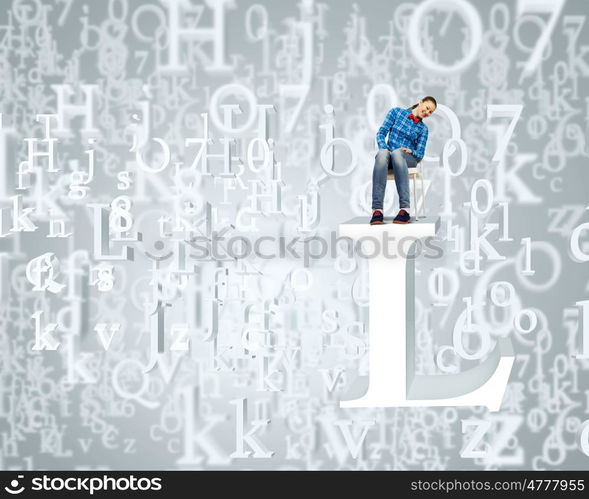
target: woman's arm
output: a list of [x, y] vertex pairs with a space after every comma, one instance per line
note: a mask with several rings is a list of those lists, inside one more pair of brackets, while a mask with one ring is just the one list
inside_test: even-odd
[[417, 145], [413, 152], [413, 156], [419, 161], [423, 159], [427, 142], [428, 136], [428, 130], [425, 126], [424, 129], [418, 138]]
[[376, 134], [376, 138], [379, 149], [387, 149], [386, 140], [386, 136], [390, 130], [394, 123], [398, 112], [398, 108], [393, 108], [388, 112], [386, 117], [383, 123]]

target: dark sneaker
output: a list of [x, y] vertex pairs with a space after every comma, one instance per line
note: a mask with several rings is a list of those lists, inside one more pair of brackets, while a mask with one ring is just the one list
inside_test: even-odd
[[394, 218], [393, 223], [398, 224], [406, 224], [410, 223], [410, 216], [408, 212], [403, 209], [401, 209], [396, 217]]
[[383, 219], [383, 215], [382, 211], [378, 210], [375, 210], [373, 214], [371, 221], [370, 219], [370, 224], [373, 225], [378, 224], [382, 224], [384, 223]]

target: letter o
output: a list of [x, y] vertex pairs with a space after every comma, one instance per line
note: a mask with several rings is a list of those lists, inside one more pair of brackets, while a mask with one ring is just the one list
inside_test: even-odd
[[589, 420], [586, 420], [580, 427], [578, 432], [579, 438], [580, 447], [583, 453], [587, 456], [589, 456]]
[[[255, 95], [247, 88], [240, 84], [232, 83], [219, 87], [214, 93], [211, 98], [209, 109], [211, 121], [221, 131], [231, 135], [238, 135], [248, 130], [253, 124], [257, 114], [257, 101]], [[249, 116], [246, 122], [242, 127], [236, 128], [228, 128], [224, 126], [219, 115], [219, 102], [228, 95], [240, 95], [246, 99], [250, 108]]]
[[[260, 41], [267, 37], [268, 33], [268, 15], [265, 7], [259, 4], [251, 5], [246, 12], [245, 19], [245, 23], [246, 33], [248, 40], [253, 42]], [[261, 26], [257, 29], [255, 34], [253, 33], [252, 26], [252, 18], [255, 13], [260, 18]]]
[[580, 225], [576, 227], [573, 231], [571, 235], [570, 244], [570, 248], [573, 255], [579, 262], [585, 262], [589, 261], [589, 254], [582, 252], [581, 247], [579, 242], [581, 231], [585, 230], [589, 230], [589, 222]]
[[431, 10], [435, 8], [446, 8], [446, 10], [455, 9], [463, 18], [470, 29], [472, 37], [468, 53], [463, 59], [450, 66], [445, 65], [432, 61], [425, 52], [420, 42], [420, 36], [408, 36], [409, 47], [415, 59], [419, 64], [423, 61], [427, 61], [425, 68], [441, 74], [450, 74], [463, 71], [473, 62], [481, 46], [482, 38], [482, 23], [479, 14], [470, 3], [464, 0], [428, 0], [418, 5], [414, 11], [409, 24], [408, 32], [416, 34], [420, 32], [420, 26], [422, 18]]
[[[493, 188], [489, 180], [485, 179], [476, 180], [471, 189], [471, 202], [472, 210], [476, 215], [481, 216], [487, 215], [491, 210], [494, 201]], [[480, 210], [477, 195], [477, 194], [480, 187], [482, 187], [485, 192], [486, 190], [487, 198], [487, 205], [484, 210]]]
[[[536, 328], [538, 321], [537, 317], [533, 310], [528, 309], [520, 310], [514, 318], [514, 326], [517, 332], [521, 334], [528, 334]], [[521, 324], [521, 320], [522, 316], [527, 316], [530, 322], [529, 327], [525, 330]]]
[[[320, 162], [323, 169], [327, 174], [336, 177], [343, 177], [349, 175], [355, 169], [358, 159], [357, 152], [351, 143], [346, 139], [339, 137], [340, 138], [335, 138], [324, 144], [320, 153]], [[351, 157], [350, 164], [347, 169], [340, 173], [336, 173], [334, 170], [328, 169], [325, 165], [329, 163], [327, 155], [327, 152], [330, 147], [334, 147], [338, 143], [345, 145], [350, 151]]]

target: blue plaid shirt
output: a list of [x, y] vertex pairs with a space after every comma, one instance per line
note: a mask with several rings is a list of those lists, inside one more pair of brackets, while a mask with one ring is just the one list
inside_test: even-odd
[[[405, 147], [411, 150], [414, 157], [419, 161], [423, 159], [428, 136], [428, 129], [421, 119], [417, 124], [407, 117], [414, 110], [397, 107], [390, 110], [387, 115], [384, 122], [377, 132], [376, 137], [379, 149], [384, 149], [388, 148], [391, 151], [401, 147]], [[385, 139], [388, 132], [388, 145]]]

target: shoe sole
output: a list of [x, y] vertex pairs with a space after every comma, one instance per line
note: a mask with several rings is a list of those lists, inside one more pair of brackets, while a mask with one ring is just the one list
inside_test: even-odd
[[370, 222], [370, 225], [375, 225], [384, 224], [384, 221], [378, 221], [374, 222]]
[[391, 223], [396, 224], [407, 224], [411, 223], [409, 221], [405, 222], [401, 221], [394, 221]]

